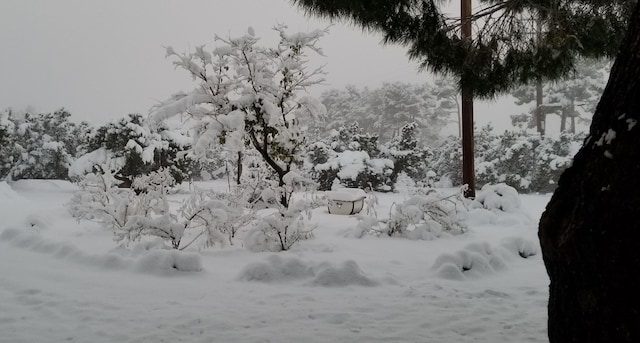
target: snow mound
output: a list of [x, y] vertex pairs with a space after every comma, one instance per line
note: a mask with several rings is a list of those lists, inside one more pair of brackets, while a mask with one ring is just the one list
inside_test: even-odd
[[524, 211], [506, 212], [481, 208], [472, 208], [467, 213], [465, 220], [468, 226], [475, 227], [483, 225], [487, 225], [505, 227], [530, 227], [534, 221], [532, 217]]
[[12, 182], [12, 186], [14, 190], [31, 191], [54, 192], [74, 192], [78, 190], [77, 186], [68, 181], [60, 180], [49, 180], [29, 179], [25, 179]]
[[528, 258], [534, 256], [538, 254], [538, 244], [532, 241], [525, 239], [521, 237], [511, 237], [505, 239], [502, 243], [502, 247], [503, 247], [512, 253], [518, 255], [523, 258]]
[[511, 237], [503, 240], [498, 247], [494, 248], [489, 243], [474, 243], [467, 246], [463, 249], [451, 254], [447, 253], [441, 255], [437, 257], [432, 267], [438, 277], [451, 280], [458, 280], [475, 279], [488, 276], [495, 273], [508, 269], [508, 263], [519, 257], [526, 259], [537, 254], [537, 244], [521, 237]]
[[490, 210], [506, 212], [515, 212], [520, 209], [521, 203], [518, 193], [516, 189], [503, 183], [495, 185], [488, 184], [482, 187], [482, 188], [478, 193], [474, 202], [474, 207], [484, 208]]
[[379, 283], [373, 279], [366, 276], [359, 266], [355, 261], [349, 260], [344, 262], [339, 266], [334, 266], [328, 263], [321, 263], [316, 269], [316, 276], [311, 280], [310, 284], [315, 286], [332, 287], [343, 287], [352, 285], [359, 286], [365, 286], [370, 287], [378, 285]]
[[89, 254], [66, 242], [54, 242], [43, 237], [33, 230], [9, 228], [0, 233], [0, 240], [12, 246], [32, 251], [75, 263], [110, 270], [122, 270], [129, 269], [136, 272], [164, 275], [169, 272], [182, 271], [190, 272], [202, 270], [200, 255], [155, 247], [150, 249], [143, 244], [143, 248], [133, 248], [129, 254], [126, 249], [119, 249], [113, 252], [104, 254]]
[[19, 194], [15, 192], [12, 188], [6, 181], [2, 181], [1, 183], [0, 181], [0, 200], [21, 200], [23, 199]]
[[355, 261], [349, 260], [344, 262], [338, 266], [326, 262], [318, 264], [306, 263], [297, 258], [286, 258], [276, 255], [272, 255], [265, 260], [267, 261], [252, 263], [246, 266], [239, 275], [238, 280], [243, 281], [254, 281], [268, 283], [282, 283], [301, 280], [306, 280], [306, 285], [313, 286], [330, 287], [363, 286], [371, 287], [380, 284], [376, 280], [367, 276]]
[[134, 270], [142, 272], [156, 274], [158, 273], [163, 274], [167, 272], [177, 271], [186, 272], [195, 272], [203, 270], [202, 263], [200, 255], [193, 253], [187, 253], [173, 249], [169, 249], [167, 250], [152, 250], [140, 257], [134, 264]]
[[313, 276], [313, 272], [310, 266], [305, 265], [302, 261], [296, 258], [283, 258], [277, 255], [273, 255], [268, 257], [266, 261], [252, 263], [246, 266], [242, 271], [238, 279], [242, 281], [254, 281], [270, 283], [277, 283], [308, 278]]
[[505, 257], [502, 251], [497, 251], [486, 243], [475, 243], [469, 245], [462, 250], [452, 254], [447, 253], [439, 256], [435, 261], [432, 269], [436, 271], [436, 275], [442, 278], [453, 280], [464, 280], [468, 278], [479, 278], [506, 269]]

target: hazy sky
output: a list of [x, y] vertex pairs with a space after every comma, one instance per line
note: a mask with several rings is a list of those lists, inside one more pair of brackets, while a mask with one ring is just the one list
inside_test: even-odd
[[[329, 22], [306, 17], [302, 11], [292, 6], [288, 0], [9, 0], [2, 0], [0, 6], [0, 108], [12, 107], [18, 109], [31, 105], [38, 111], [47, 112], [63, 107], [68, 109], [76, 120], [84, 119], [97, 124], [135, 112], [146, 114], [152, 105], [178, 91], [192, 89], [194, 85], [186, 72], [173, 69], [170, 60], [165, 59], [164, 46], [172, 46], [178, 52], [185, 52], [199, 45], [215, 46], [214, 35], [235, 36], [243, 34], [250, 25], [263, 40], [263, 45], [270, 45], [278, 40], [271, 28], [278, 23], [285, 23], [294, 31], [307, 31], [328, 26]], [[320, 42], [326, 57], [314, 57], [314, 63], [325, 64], [327, 87], [311, 90], [316, 96], [323, 90], [348, 84], [377, 87], [384, 81], [422, 82], [432, 77], [425, 73], [419, 74], [415, 63], [409, 62], [402, 47], [380, 45], [380, 36], [364, 33], [358, 28], [338, 23], [331, 27], [330, 34]], [[493, 111], [494, 104], [478, 104], [477, 115]]]

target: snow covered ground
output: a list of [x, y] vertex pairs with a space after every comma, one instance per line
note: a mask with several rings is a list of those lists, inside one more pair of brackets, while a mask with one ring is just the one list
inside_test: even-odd
[[[509, 213], [472, 210], [468, 218], [469, 231], [463, 235], [431, 241], [415, 241], [399, 238], [379, 237], [349, 238], [357, 223], [356, 217], [332, 215], [324, 208], [316, 209], [312, 220], [318, 224], [314, 239], [303, 241], [291, 251], [280, 253], [254, 253], [237, 246], [184, 253], [151, 249], [152, 243], [132, 245], [128, 249], [117, 248], [108, 231], [91, 222], [77, 223], [63, 207], [74, 191], [74, 186], [64, 182], [31, 180], [0, 186], [0, 342], [353, 342], [546, 342], [546, 309], [548, 280], [541, 257], [537, 237], [537, 219], [549, 199], [549, 195], [521, 195], [522, 210]], [[379, 194], [378, 214], [388, 213], [392, 202], [402, 202], [406, 194]]]

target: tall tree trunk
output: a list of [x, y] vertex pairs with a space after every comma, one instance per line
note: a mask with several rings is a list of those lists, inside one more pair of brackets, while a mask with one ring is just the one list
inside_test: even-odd
[[576, 132], [576, 119], [575, 115], [570, 117], [570, 132], [571, 134], [575, 134]]
[[536, 81], [536, 99], [535, 118], [537, 131], [540, 135], [545, 136], [545, 124], [543, 108], [543, 91], [542, 78], [538, 77]]
[[[473, 102], [473, 90], [468, 86], [463, 86], [461, 90], [462, 111], [461, 115], [462, 119], [462, 138], [463, 160], [462, 173], [463, 171], [463, 181], [468, 187], [464, 195], [468, 198], [475, 198], [475, 173], [474, 150], [474, 135]], [[461, 19], [462, 17], [461, 37], [470, 44], [472, 39], [472, 24], [471, 17], [472, 13], [471, 4], [471, 0], [461, 0]], [[462, 80], [464, 84], [465, 75], [462, 75]]]
[[237, 170], [236, 181], [237, 185], [240, 185], [241, 183], [241, 179], [243, 171], [243, 153], [239, 151], [237, 154]]
[[[536, 98], [535, 119], [537, 131], [541, 136], [545, 136], [545, 124], [543, 107], [543, 86], [542, 77], [538, 76], [536, 79]], [[542, 29], [542, 22], [541, 15], [538, 13], [536, 23], [536, 39], [539, 45], [541, 43]]]
[[561, 109], [561, 113], [560, 115], [561, 119], [560, 126], [560, 132], [565, 132], [566, 130], [566, 126], [567, 112], [564, 107]]
[[550, 342], [629, 342], [640, 342], [640, 301], [639, 288], [640, 255], [638, 246], [640, 238], [640, 125], [635, 125], [640, 118], [640, 11], [636, 5], [626, 38], [619, 52], [607, 85], [594, 115], [589, 135], [582, 148], [575, 157], [573, 165], [562, 174], [558, 186], [540, 221], [539, 232], [544, 261], [551, 281], [548, 309]]

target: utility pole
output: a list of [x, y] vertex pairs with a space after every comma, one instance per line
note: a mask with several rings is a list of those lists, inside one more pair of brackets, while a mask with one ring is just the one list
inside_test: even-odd
[[[464, 79], [467, 73], [472, 69], [467, 66], [462, 76], [461, 99], [462, 97], [462, 126], [463, 170], [463, 184], [467, 184], [468, 188], [464, 195], [468, 198], [475, 198], [475, 174], [474, 151], [474, 131], [473, 108], [473, 89]], [[470, 48], [472, 40], [471, 0], [461, 0], [461, 37]]]

